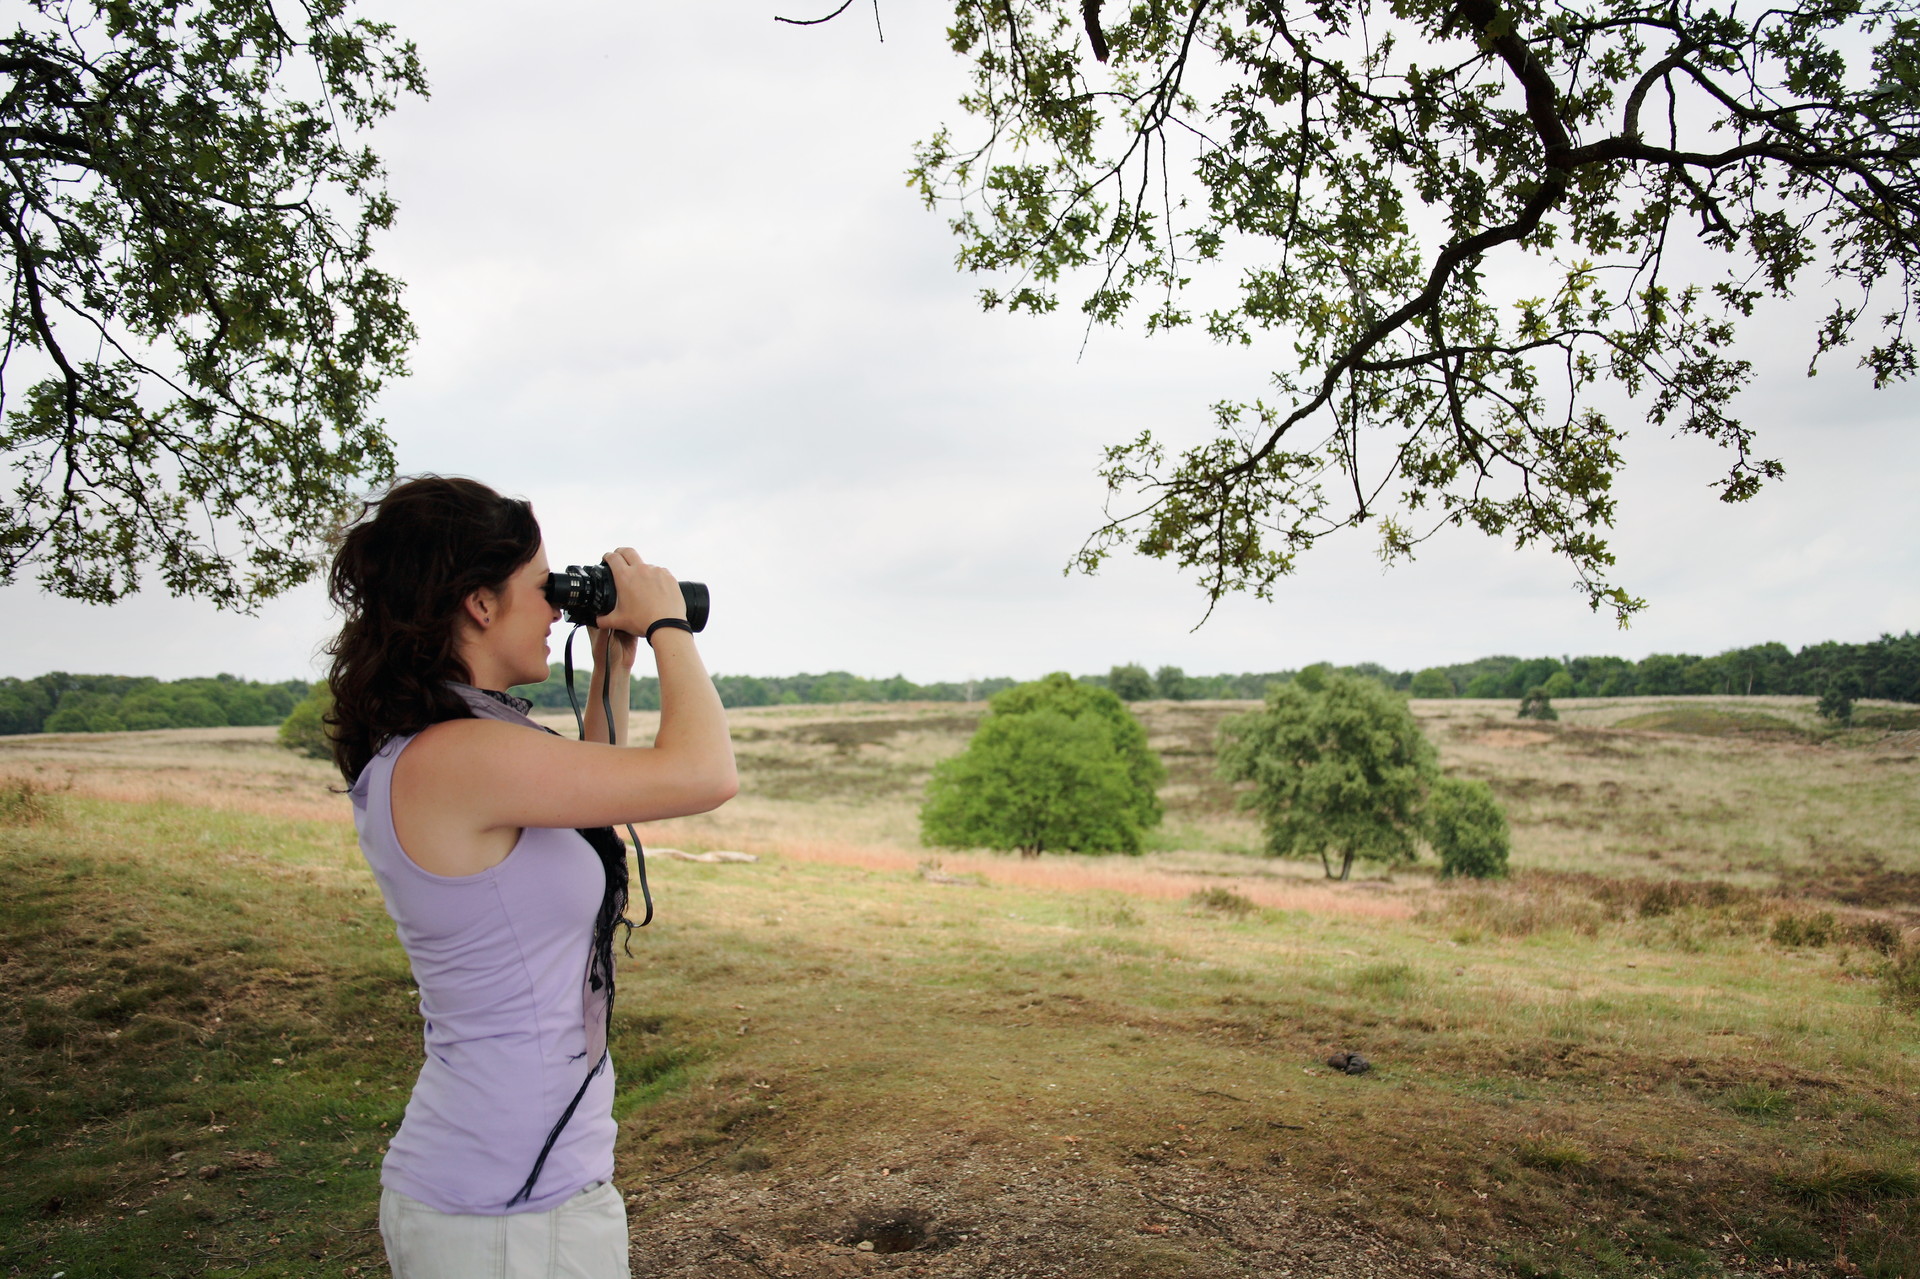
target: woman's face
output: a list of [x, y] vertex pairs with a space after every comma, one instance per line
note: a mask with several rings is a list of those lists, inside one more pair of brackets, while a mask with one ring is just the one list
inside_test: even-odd
[[487, 686], [504, 688], [514, 685], [544, 682], [548, 675], [548, 636], [552, 625], [560, 619], [561, 612], [548, 603], [544, 593], [550, 566], [543, 543], [531, 560], [512, 575], [498, 595], [498, 612], [486, 630], [483, 646], [498, 665], [503, 682]]

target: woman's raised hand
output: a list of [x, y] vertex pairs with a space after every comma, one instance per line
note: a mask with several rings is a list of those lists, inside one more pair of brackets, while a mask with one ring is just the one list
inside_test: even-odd
[[617, 598], [613, 612], [596, 619], [595, 626], [602, 630], [619, 630], [631, 635], [642, 635], [653, 622], [668, 617], [685, 619], [685, 602], [675, 575], [667, 569], [645, 563], [632, 548], [624, 547], [602, 556], [613, 576]]
[[630, 671], [635, 664], [638, 646], [638, 636], [630, 632], [618, 629], [608, 630], [595, 628], [592, 632], [592, 648], [594, 670], [608, 669], [619, 671]]

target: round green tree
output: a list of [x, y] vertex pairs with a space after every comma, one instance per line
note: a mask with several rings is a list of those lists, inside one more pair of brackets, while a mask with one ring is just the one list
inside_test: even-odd
[[286, 748], [314, 759], [328, 759], [332, 757], [331, 741], [327, 732], [325, 717], [332, 707], [330, 686], [323, 680], [314, 684], [304, 699], [294, 706], [280, 726], [278, 733], [279, 743]]
[[990, 712], [964, 753], [935, 767], [921, 815], [923, 839], [930, 845], [1016, 849], [1030, 857], [1048, 849], [1094, 852], [1139, 852], [1142, 832], [1159, 822], [1161, 811], [1156, 792], [1165, 770], [1147, 744], [1145, 730], [1111, 691], [1079, 683], [1063, 673], [1005, 690], [990, 700]]
[[1158, 696], [1165, 699], [1178, 701], [1191, 699], [1194, 694], [1191, 680], [1179, 666], [1163, 665], [1154, 674], [1153, 679]]
[[1428, 668], [1417, 673], [1412, 679], [1409, 690], [1410, 697], [1422, 699], [1452, 698], [1457, 694], [1452, 682], [1445, 672], [1437, 668]]
[[[1346, 880], [1356, 858], [1393, 864], [1413, 861], [1423, 824], [1421, 811], [1428, 783], [1437, 772], [1436, 757], [1405, 701], [1373, 680], [1321, 670], [1307, 685], [1299, 681], [1270, 688], [1264, 709], [1226, 720], [1221, 732], [1217, 766], [1224, 779], [1254, 783], [1244, 802], [1263, 816], [1269, 853], [1279, 856], [1320, 856], [1328, 877]], [[1340, 854], [1340, 870], [1335, 876], [1328, 852]]]
[[1489, 672], [1482, 672], [1469, 681], [1463, 695], [1468, 698], [1481, 699], [1497, 698], [1503, 695], [1500, 678]]
[[1119, 699], [1129, 702], [1154, 698], [1158, 691], [1153, 678], [1144, 667], [1132, 663], [1111, 667], [1108, 677], [1108, 687]]
[[1116, 756], [1122, 761], [1129, 780], [1129, 810], [1135, 824], [1143, 830], [1157, 825], [1163, 815], [1156, 791], [1165, 779], [1165, 769], [1158, 755], [1150, 748], [1144, 727], [1113, 691], [1077, 681], [1065, 673], [1055, 672], [1042, 679], [1007, 688], [990, 699], [990, 714], [997, 717], [1030, 714], [1051, 710], [1075, 719], [1091, 717], [1103, 725]]
[[1509, 824], [1489, 784], [1481, 781], [1442, 776], [1433, 783], [1426, 808], [1428, 838], [1440, 860], [1443, 877], [1493, 878], [1506, 876], [1511, 842]]

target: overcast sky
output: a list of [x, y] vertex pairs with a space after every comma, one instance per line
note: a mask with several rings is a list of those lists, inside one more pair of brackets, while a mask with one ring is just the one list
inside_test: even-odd
[[[421, 336], [410, 378], [391, 387], [382, 404], [404, 470], [468, 474], [533, 500], [557, 566], [624, 544], [713, 587], [714, 617], [702, 645], [714, 670], [768, 675], [837, 668], [922, 681], [1171, 663], [1196, 673], [1287, 668], [1320, 659], [1414, 667], [1496, 654], [1707, 652], [1764, 640], [1863, 639], [1920, 625], [1920, 505], [1911, 498], [1920, 450], [1913, 385], [1877, 393], [1843, 359], [1805, 380], [1807, 332], [1778, 312], [1752, 330], [1746, 352], [1764, 371], [1741, 409], [1789, 477], [1741, 507], [1721, 506], [1706, 488], [1722, 469], [1714, 447], [1647, 427], [1632, 432], [1621, 493], [1618, 581], [1652, 602], [1630, 631], [1588, 611], [1563, 562], [1461, 532], [1441, 536], [1412, 565], [1383, 571], [1366, 533], [1323, 544], [1270, 603], [1232, 599], [1195, 633], [1205, 600], [1167, 564], [1124, 559], [1091, 580], [1060, 571], [1100, 514], [1099, 449], [1149, 428], [1176, 444], [1204, 439], [1212, 400], [1261, 395], [1273, 350], [1225, 351], [1197, 335], [1101, 330], [1084, 348], [1078, 323], [982, 314], [952, 263], [955, 241], [904, 185], [913, 143], [959, 115], [963, 67], [943, 42], [941, 5], [886, 5], [883, 44], [867, 10], [814, 29], [773, 23], [801, 0], [671, 6], [583, 3], [559, 13], [489, 2], [363, 1], [418, 42], [434, 93], [405, 105], [374, 134], [401, 210], [381, 263], [404, 279]], [[155, 593], [107, 609], [48, 599], [29, 584], [0, 590], [0, 671], [309, 677], [332, 620], [318, 589], [304, 589], [244, 619]]]

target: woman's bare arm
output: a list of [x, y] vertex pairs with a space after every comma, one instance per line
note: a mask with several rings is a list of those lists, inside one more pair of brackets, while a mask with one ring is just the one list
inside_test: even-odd
[[584, 741], [609, 743], [602, 689], [609, 691], [614, 718], [612, 744], [627, 745], [630, 741], [628, 728], [631, 672], [636, 658], [637, 638], [631, 633], [595, 629], [591, 646], [594, 664], [584, 715]]
[[[715, 808], [737, 793], [737, 776], [723, 708], [690, 633], [662, 627], [651, 641], [661, 684], [662, 719], [652, 747], [579, 742], [491, 719], [450, 720], [425, 729], [399, 758], [394, 771], [394, 820], [403, 847], [424, 868], [442, 874], [470, 874], [504, 860], [523, 827], [592, 827], [689, 815]], [[672, 574], [645, 564], [626, 550], [607, 558], [616, 575], [619, 603], [615, 612], [597, 620], [602, 632], [642, 632], [657, 617], [682, 617], [684, 604]], [[615, 672], [616, 731], [623, 742], [626, 717], [617, 640], [614, 654], [595, 669]]]

